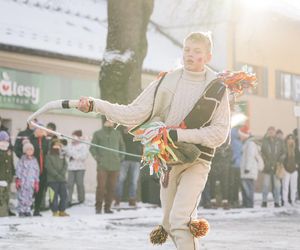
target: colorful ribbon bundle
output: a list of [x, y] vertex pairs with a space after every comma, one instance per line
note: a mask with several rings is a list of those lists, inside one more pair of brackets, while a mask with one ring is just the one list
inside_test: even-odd
[[255, 87], [257, 83], [257, 79], [255, 74], [250, 73], [242, 71], [225, 71], [224, 72], [220, 72], [217, 76], [224, 81], [224, 83], [231, 91], [232, 92], [239, 94], [243, 93], [243, 89], [248, 88]]
[[[160, 174], [162, 170], [167, 170], [167, 162], [178, 162], [178, 158], [174, 152], [177, 148], [172, 140], [169, 135], [169, 128], [162, 122], [153, 122], [146, 124], [142, 125], [140, 128], [133, 132], [135, 142], [140, 140], [144, 147], [142, 159], [143, 166], [149, 166], [151, 176], [153, 173]], [[239, 94], [243, 92], [243, 89], [253, 87], [256, 85], [256, 78], [255, 74], [248, 73], [243, 71], [225, 71], [218, 74], [218, 78], [222, 79], [224, 83], [229, 89], [231, 92]]]
[[176, 161], [178, 160], [176, 156], [171, 147], [177, 148], [169, 135], [168, 127], [167, 129], [166, 125], [162, 122], [152, 122], [147, 124], [142, 125], [140, 128], [133, 132], [134, 137], [134, 141], [139, 141], [143, 144], [144, 148], [142, 159], [143, 166], [149, 166], [151, 176], [153, 173], [160, 174], [162, 170], [167, 170], [167, 162], [171, 160]]

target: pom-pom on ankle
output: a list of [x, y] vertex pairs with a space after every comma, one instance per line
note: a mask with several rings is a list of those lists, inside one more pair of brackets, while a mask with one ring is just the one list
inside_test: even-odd
[[204, 219], [194, 219], [196, 220], [192, 220], [189, 225], [190, 231], [194, 237], [199, 238], [206, 236], [208, 234], [210, 227], [208, 221]]
[[158, 227], [153, 230], [150, 234], [150, 240], [153, 245], [161, 245], [166, 242], [167, 238], [168, 238], [168, 234], [165, 230], [160, 224]]

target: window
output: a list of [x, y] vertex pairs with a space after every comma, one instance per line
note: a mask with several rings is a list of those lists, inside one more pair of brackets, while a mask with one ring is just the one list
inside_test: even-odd
[[300, 101], [300, 75], [277, 71], [277, 97], [279, 98], [297, 101]]
[[255, 73], [257, 78], [257, 86], [254, 88], [249, 89], [245, 90], [246, 95], [247, 94], [251, 94], [255, 95], [264, 96], [266, 97], [268, 94], [268, 81], [267, 68], [253, 65], [251, 65], [244, 63], [238, 63], [238, 69], [236, 70], [241, 70], [246, 71], [250, 73]]

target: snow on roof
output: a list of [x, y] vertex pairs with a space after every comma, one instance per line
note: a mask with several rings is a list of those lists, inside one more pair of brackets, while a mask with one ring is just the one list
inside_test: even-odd
[[[65, 1], [33, 0], [2, 0], [0, 3], [0, 43], [2, 44], [31, 49], [50, 52], [100, 61], [102, 59], [106, 46], [107, 24], [107, 4], [105, 0], [87, 0], [83, 1], [79, 0]], [[181, 53], [181, 49], [166, 38], [150, 26], [148, 34], [148, 53], [144, 63], [144, 69], [157, 71], [166, 70], [176, 64]]]
[[[99, 61], [102, 59], [106, 46], [107, 24], [107, 0], [27, 0], [0, 0], [0, 44], [41, 51]], [[144, 62], [144, 69], [158, 71], [167, 70], [177, 66], [181, 59], [181, 44], [185, 36], [192, 31], [199, 30], [213, 30], [213, 39], [222, 41], [226, 35], [224, 25], [230, 17], [232, 0], [220, 1], [205, 0], [200, 2], [196, 0], [156, 0], [147, 33], [148, 43], [148, 52]], [[298, 2], [294, 0], [286, 0], [282, 1], [271, 1], [276, 3], [273, 9], [284, 13], [300, 20], [299, 12], [297, 7], [291, 7], [291, 2]], [[216, 54], [221, 55], [221, 61], [218, 57], [219, 67], [224, 67], [226, 60], [224, 45], [215, 43]], [[285, 3], [280, 5], [279, 2]]]

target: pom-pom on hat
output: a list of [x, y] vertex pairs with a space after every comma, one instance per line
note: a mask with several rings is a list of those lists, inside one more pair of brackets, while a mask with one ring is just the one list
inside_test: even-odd
[[4, 131], [0, 131], [0, 141], [9, 141], [9, 135], [6, 131], [2, 130]]
[[238, 130], [240, 131], [238, 131], [240, 136], [249, 137], [250, 135], [250, 130], [248, 125], [244, 125]]

